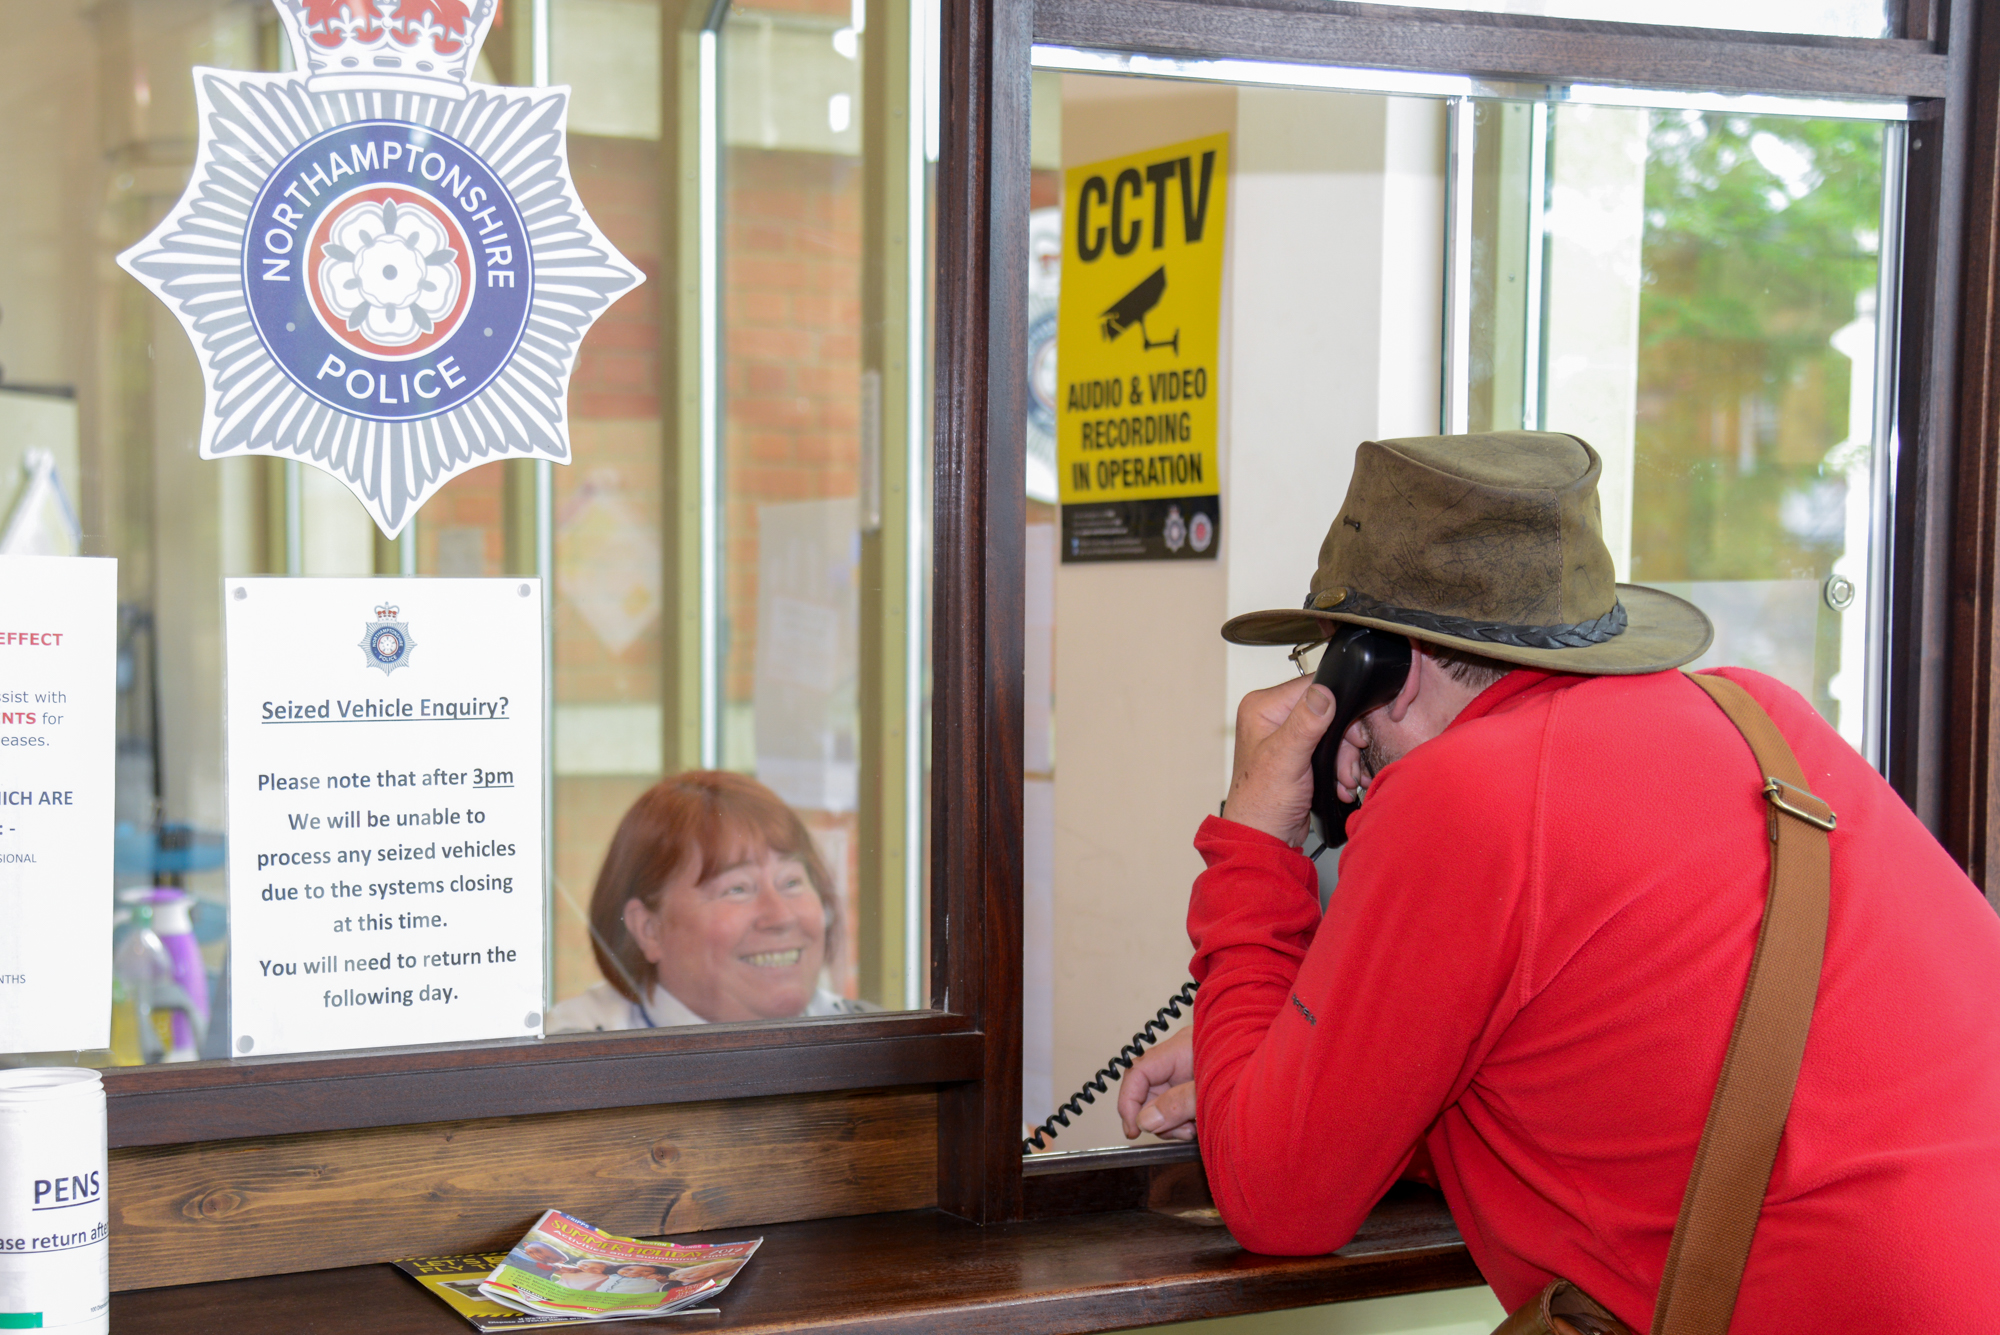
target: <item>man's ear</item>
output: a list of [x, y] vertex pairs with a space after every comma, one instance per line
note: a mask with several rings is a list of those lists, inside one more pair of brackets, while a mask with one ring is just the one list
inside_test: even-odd
[[1421, 684], [1428, 660], [1422, 644], [1410, 636], [1411, 654], [1410, 670], [1402, 687], [1386, 707], [1387, 715], [1392, 722], [1401, 723], [1408, 714], [1421, 693]]

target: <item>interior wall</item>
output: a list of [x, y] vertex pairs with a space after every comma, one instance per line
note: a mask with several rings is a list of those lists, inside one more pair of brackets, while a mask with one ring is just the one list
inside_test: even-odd
[[[1231, 530], [1225, 517], [1219, 560], [1056, 565], [1054, 610], [1056, 745], [1053, 785], [1053, 1086], [1061, 1098], [1116, 1051], [1186, 975], [1188, 947], [1184, 924], [1187, 888], [1201, 865], [1190, 844], [1194, 828], [1219, 804], [1223, 738], [1216, 703], [1224, 690], [1224, 654], [1216, 629], [1223, 617]], [[1069, 75], [1063, 81], [1062, 150], [1064, 164], [1081, 164], [1236, 128], [1238, 93], [1234, 88]], [[1057, 1145], [1068, 1150], [1123, 1142], [1109, 1101], [1102, 1098]], [[1225, 317], [1220, 366], [1220, 473], [1229, 478], [1230, 321]], [[1230, 304], [1233, 235], [1224, 263], [1223, 306]], [[1237, 227], [1238, 209], [1230, 196], [1227, 225]], [[1029, 1107], [1026, 1115], [1040, 1120], [1050, 1109]]]
[[[1218, 404], [1223, 514], [1220, 558], [1205, 562], [1063, 564], [1055, 567], [1052, 935], [1050, 1071], [1026, 1071], [1026, 1112], [1037, 1121], [1121, 1046], [1187, 976], [1186, 895], [1201, 867], [1192, 834], [1226, 793], [1236, 700], [1291, 673], [1279, 650], [1226, 647], [1217, 630], [1235, 612], [1299, 603], [1362, 439], [1438, 430], [1444, 127], [1439, 103], [1293, 90], [1247, 89], [1067, 75], [1063, 82], [1062, 161], [1077, 165], [1221, 130], [1233, 132]], [[1056, 1144], [1066, 1150], [1124, 1143], [1110, 1099], [1099, 1099]]]
[[[1293, 90], [1245, 89], [1239, 94], [1237, 171], [1231, 216], [1235, 285], [1231, 308], [1235, 357], [1228, 434], [1235, 444], [1225, 474], [1226, 616], [1301, 603], [1324, 537], [1344, 496], [1359, 441], [1439, 431], [1443, 229], [1443, 110], [1437, 101]], [[1279, 683], [1294, 673], [1281, 648], [1231, 646], [1223, 692], [1210, 706], [1224, 731], [1221, 783], [1226, 787], [1233, 748], [1234, 706], [1246, 692]]]

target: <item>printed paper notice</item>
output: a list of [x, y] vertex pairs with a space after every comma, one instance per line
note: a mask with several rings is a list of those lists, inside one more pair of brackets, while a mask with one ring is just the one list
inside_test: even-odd
[[225, 581], [231, 974], [234, 1052], [249, 1056], [541, 1034], [544, 985], [541, 586], [521, 579], [232, 579]]
[[1228, 135], [1214, 136], [1066, 169], [1058, 329], [1056, 420], [1063, 562], [1217, 559], [1220, 534], [1218, 420], [1221, 291], [1228, 173]]
[[57, 1052], [108, 1048], [111, 1001], [112, 861], [116, 662], [116, 561], [104, 558], [0, 556], [0, 924], [0, 1053]]

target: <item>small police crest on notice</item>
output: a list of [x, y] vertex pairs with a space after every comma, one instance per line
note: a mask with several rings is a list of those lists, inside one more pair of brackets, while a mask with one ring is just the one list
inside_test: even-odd
[[399, 608], [385, 604], [375, 608], [375, 619], [365, 624], [364, 639], [360, 643], [367, 665], [375, 667], [387, 674], [407, 664], [416, 644], [406, 624], [399, 619]]

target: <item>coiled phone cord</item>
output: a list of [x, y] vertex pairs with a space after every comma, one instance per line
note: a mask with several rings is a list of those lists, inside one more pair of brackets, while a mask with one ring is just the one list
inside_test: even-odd
[[1183, 1012], [1183, 1006], [1192, 1007], [1199, 984], [1191, 980], [1184, 984], [1107, 1064], [1098, 1071], [1029, 1136], [1023, 1139], [1023, 1153], [1045, 1148], [1061, 1129], [1069, 1126], [1073, 1115], [1080, 1116], [1085, 1104], [1094, 1104], [1096, 1095], [1109, 1093], [1108, 1081], [1118, 1080], [1150, 1046], [1156, 1044]]

